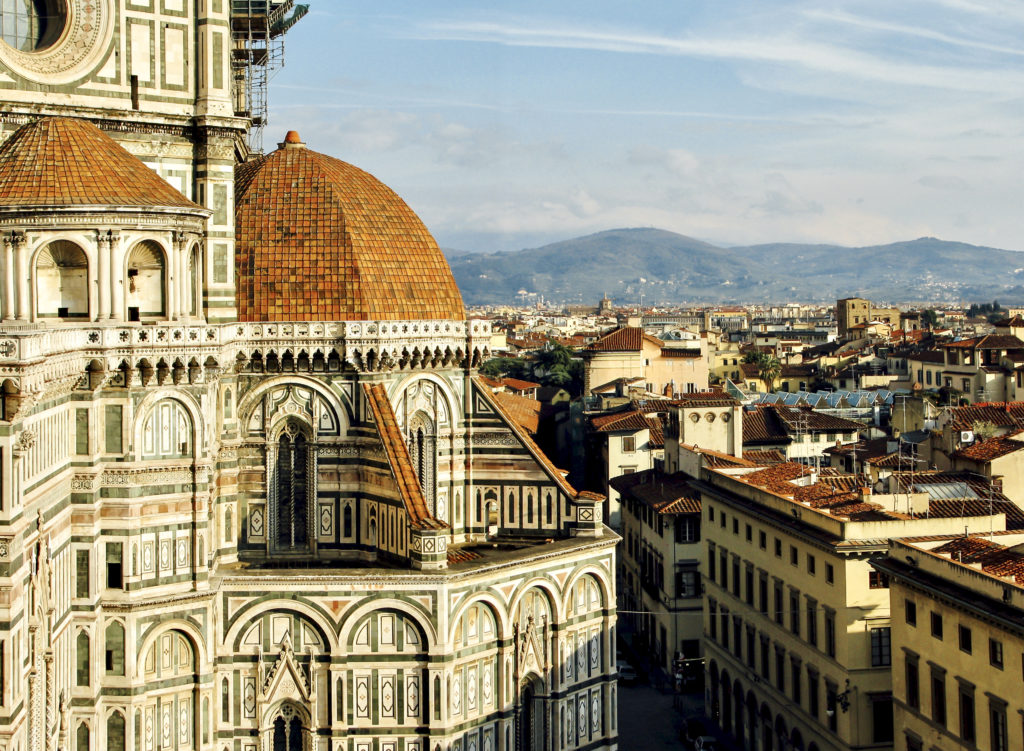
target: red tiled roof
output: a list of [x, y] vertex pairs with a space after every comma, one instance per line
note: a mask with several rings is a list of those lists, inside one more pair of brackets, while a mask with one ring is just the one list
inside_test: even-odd
[[665, 358], [676, 358], [697, 359], [701, 357], [701, 353], [699, 349], [673, 348], [662, 348], [661, 352], [661, 356]]
[[743, 459], [751, 462], [756, 465], [769, 466], [786, 462], [784, 453], [777, 450], [755, 450], [749, 451], [743, 450]]
[[699, 391], [701, 392], [686, 393], [675, 396], [669, 403], [673, 406], [736, 406], [740, 403], [731, 396], [721, 391]]
[[493, 397], [517, 423], [532, 435], [537, 435], [539, 428], [542, 405], [538, 400], [520, 396], [515, 394], [496, 392]]
[[398, 195], [371, 175], [351, 165], [292, 143], [265, 156], [239, 166], [236, 171], [236, 263], [238, 318], [242, 321], [379, 320], [466, 319], [462, 300], [447, 261], [421, 220]]
[[643, 343], [647, 342], [660, 348], [664, 345], [661, 340], [647, 334], [639, 327], [622, 327], [611, 332], [586, 347], [585, 351], [593, 352], [604, 351], [620, 351], [637, 352], [641, 351]]
[[941, 346], [948, 348], [989, 349], [1017, 349], [1024, 348], [1024, 341], [1013, 335], [1001, 334], [990, 334], [984, 336], [953, 342], [946, 343]]
[[[997, 436], [979, 442], [955, 452], [953, 456], [959, 458], [963, 458], [975, 461], [986, 462], [1008, 455], [1024, 448], [1024, 441], [1008, 436]], [[1012, 435], [1019, 435], [1019, 430]]]
[[954, 407], [950, 412], [951, 419], [950, 425], [953, 430], [972, 430], [977, 422], [990, 422], [998, 428], [1024, 428], [1024, 402], [989, 402], [958, 407]]
[[651, 448], [663, 448], [665, 444], [664, 439], [663, 425], [661, 419], [654, 417], [647, 417], [647, 422], [650, 430], [648, 442]]
[[787, 443], [792, 442], [784, 425], [774, 410], [760, 409], [744, 410], [742, 428], [744, 445]]
[[1013, 577], [1017, 585], [1024, 585], [1024, 554], [989, 540], [978, 537], [960, 537], [930, 550], [931, 554], [947, 554], [953, 561], [965, 565], [980, 564], [984, 572], [997, 577]]
[[437, 529], [447, 527], [444, 523], [432, 517], [429, 511], [406, 445], [383, 384], [364, 384], [363, 388], [374, 419], [375, 426], [380, 437], [394, 478], [412, 525], [421, 528], [430, 528]]
[[628, 431], [633, 432], [648, 429], [650, 426], [643, 412], [636, 410], [621, 412], [591, 418], [591, 424], [597, 432], [617, 432]]
[[45, 117], [20, 127], [0, 148], [0, 206], [36, 206], [45, 207], [70, 206], [169, 207], [204, 213], [210, 213], [191, 201], [96, 126], [86, 120], [58, 117]]
[[701, 513], [701, 497], [699, 492], [689, 485], [689, 477], [681, 472], [667, 475], [655, 470], [644, 470], [639, 472], [618, 476], [610, 480], [610, 485], [621, 494], [636, 500], [649, 506], [659, 514], [680, 514], [684, 513], [697, 514]]
[[680, 444], [680, 448], [699, 454], [703, 456], [705, 465], [711, 467], [751, 467], [760, 466], [756, 463], [745, 458], [737, 457], [730, 454], [689, 444]]
[[540, 388], [541, 384], [524, 380], [507, 377], [501, 378], [501, 384], [510, 389], [517, 391], [523, 391]]
[[607, 392], [615, 391], [619, 385], [628, 387], [638, 383], [642, 383], [647, 380], [643, 377], [633, 377], [629, 378], [621, 377], [600, 385], [591, 389], [591, 393], [596, 395]]

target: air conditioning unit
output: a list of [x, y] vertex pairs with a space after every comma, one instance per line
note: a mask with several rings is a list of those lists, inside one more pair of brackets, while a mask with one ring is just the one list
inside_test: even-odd
[[963, 444], [970, 444], [974, 442], [975, 438], [973, 431], [960, 431], [960, 442]]

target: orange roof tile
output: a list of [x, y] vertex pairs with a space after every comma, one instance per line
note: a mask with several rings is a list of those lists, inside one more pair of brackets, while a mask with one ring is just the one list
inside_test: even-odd
[[584, 351], [590, 352], [605, 351], [622, 351], [637, 352], [641, 351], [644, 341], [660, 348], [664, 345], [661, 340], [647, 334], [640, 327], [622, 327], [611, 332], [586, 347]]
[[243, 321], [465, 319], [463, 302], [445, 257], [419, 218], [399, 196], [373, 176], [349, 164], [292, 143], [236, 169], [236, 261], [238, 318]]
[[0, 207], [113, 206], [136, 207], [172, 207], [207, 213], [205, 209], [192, 202], [96, 126], [85, 120], [60, 117], [45, 117], [20, 127], [0, 148]]
[[536, 435], [539, 429], [542, 405], [538, 400], [509, 393], [495, 392], [494, 398], [518, 424], [532, 435]]
[[[1008, 436], [997, 436], [979, 442], [955, 452], [954, 457], [963, 458], [975, 461], [987, 462], [1015, 452], [1024, 449], [1024, 441]], [[1016, 431], [1013, 435], [1018, 435], [1021, 431]]]
[[439, 529], [447, 526], [430, 514], [408, 451], [383, 384], [362, 384], [373, 416], [376, 428], [382, 442], [391, 470], [412, 525], [421, 528]]

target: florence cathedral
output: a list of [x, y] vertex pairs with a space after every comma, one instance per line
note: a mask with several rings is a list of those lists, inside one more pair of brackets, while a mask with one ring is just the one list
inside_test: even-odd
[[389, 187], [352, 165], [306, 148], [299, 133], [287, 132], [275, 150], [262, 150], [268, 74], [282, 62], [283, 39], [307, 9], [284, 0], [1, 0], [0, 10], [0, 564], [0, 751], [524, 751], [616, 748], [614, 536], [601, 522], [602, 496], [575, 490], [475, 371], [489, 354], [490, 324], [469, 318], [442, 252], [415, 213]]

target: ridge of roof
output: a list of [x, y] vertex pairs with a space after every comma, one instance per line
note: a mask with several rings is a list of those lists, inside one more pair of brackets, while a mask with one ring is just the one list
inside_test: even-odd
[[384, 448], [388, 463], [399, 490], [400, 495], [413, 526], [423, 529], [444, 529], [447, 525], [433, 517], [430, 513], [417, 476], [413, 468], [411, 458], [383, 384], [363, 384], [363, 388], [374, 419], [375, 426]]

